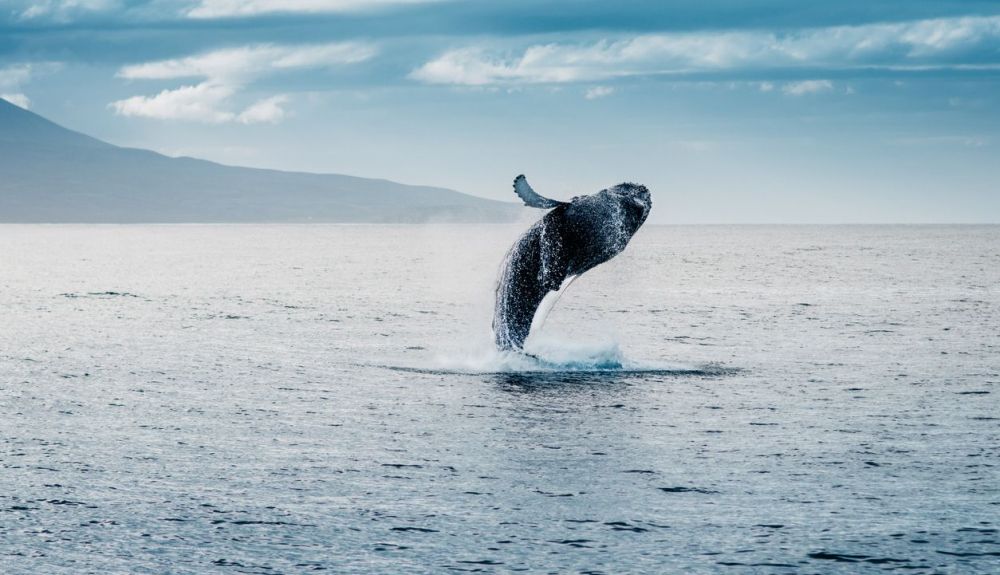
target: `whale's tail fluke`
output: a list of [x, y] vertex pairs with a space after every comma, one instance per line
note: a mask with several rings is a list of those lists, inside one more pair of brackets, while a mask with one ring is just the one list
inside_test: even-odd
[[567, 203], [543, 197], [533, 190], [526, 180], [523, 174], [516, 177], [513, 185], [515, 193], [520, 197], [526, 206], [535, 208], [548, 209], [557, 207]]

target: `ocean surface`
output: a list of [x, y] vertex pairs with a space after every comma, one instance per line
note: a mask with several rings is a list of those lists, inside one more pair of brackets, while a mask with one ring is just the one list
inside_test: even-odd
[[1000, 567], [1000, 226], [646, 226], [620, 257], [585, 274], [566, 291], [528, 347], [536, 358], [492, 353], [489, 327], [497, 266], [522, 226], [199, 225], [153, 226], [0, 225], [0, 573], [13, 574], [394, 573], [502, 572], [559, 573], [998, 573]]

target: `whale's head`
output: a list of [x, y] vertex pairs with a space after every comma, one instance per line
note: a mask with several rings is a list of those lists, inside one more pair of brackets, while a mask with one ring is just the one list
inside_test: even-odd
[[627, 225], [633, 233], [640, 227], [647, 217], [652, 205], [650, 192], [645, 186], [629, 182], [625, 182], [607, 189], [607, 193], [618, 202], [622, 209], [622, 213]]

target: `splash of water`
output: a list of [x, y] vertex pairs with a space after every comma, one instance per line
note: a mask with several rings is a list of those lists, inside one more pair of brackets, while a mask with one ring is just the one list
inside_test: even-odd
[[562, 372], [657, 373], [701, 373], [704, 367], [669, 362], [636, 360], [626, 357], [616, 341], [594, 342], [573, 342], [549, 336], [536, 335], [532, 337], [526, 344], [523, 352], [489, 349], [471, 353], [460, 353], [438, 356], [429, 365], [412, 370], [452, 373], [479, 374], [492, 373], [558, 373]]

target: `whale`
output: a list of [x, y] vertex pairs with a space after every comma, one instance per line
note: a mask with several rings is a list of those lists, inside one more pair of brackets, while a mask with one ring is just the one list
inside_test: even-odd
[[502, 351], [521, 351], [538, 314], [543, 320], [549, 306], [541, 306], [547, 295], [562, 293], [562, 289], [583, 273], [611, 259], [622, 252], [646, 219], [652, 206], [650, 191], [643, 185], [625, 182], [592, 194], [573, 197], [569, 202], [555, 200], [539, 195], [529, 184], [523, 174], [514, 179], [514, 191], [527, 207], [550, 210], [524, 232], [508, 251], [501, 264], [496, 286], [492, 329], [496, 347]]

